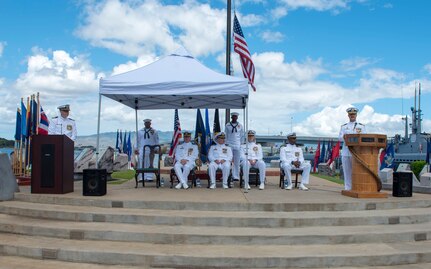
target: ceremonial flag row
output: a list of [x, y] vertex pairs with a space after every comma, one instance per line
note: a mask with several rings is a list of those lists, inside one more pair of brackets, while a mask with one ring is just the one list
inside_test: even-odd
[[24, 98], [21, 98], [20, 108], [17, 108], [16, 119], [15, 140], [13, 160], [13, 171], [16, 176], [30, 176], [31, 170], [31, 143], [33, 135], [48, 135], [49, 121], [40, 103], [39, 97], [39, 93], [36, 95], [32, 95], [26, 99], [26, 103], [24, 102]]
[[331, 140], [326, 143], [324, 142], [326, 141], [322, 141], [322, 147], [319, 140], [318, 142], [317, 149], [316, 148], [314, 159], [313, 172], [316, 172], [316, 168], [318, 168], [318, 164], [321, 163], [325, 163], [330, 166], [334, 165], [334, 161], [340, 156], [340, 149], [341, 145], [339, 140], [334, 146], [334, 142]]
[[128, 136], [127, 133], [127, 131], [124, 131], [124, 136], [121, 129], [117, 129], [116, 138], [116, 144], [115, 148], [117, 149], [119, 153], [127, 154], [128, 156], [128, 160], [130, 161], [132, 156], [133, 148], [132, 150], [131, 135], [131, 131], [128, 132]]

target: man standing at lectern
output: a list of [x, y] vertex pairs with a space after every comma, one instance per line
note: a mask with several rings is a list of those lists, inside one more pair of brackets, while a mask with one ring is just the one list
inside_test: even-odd
[[356, 121], [358, 109], [354, 107], [349, 107], [346, 111], [348, 114], [349, 122], [342, 125], [339, 134], [339, 141], [343, 141], [343, 145], [341, 153], [343, 170], [344, 180], [344, 190], [352, 190], [352, 157], [351, 153], [346, 145], [345, 140], [345, 134], [353, 134], [366, 133], [365, 127], [366, 126]]
[[58, 107], [58, 108], [60, 112], [60, 116], [55, 117], [50, 121], [48, 130], [48, 134], [53, 135], [59, 135], [63, 134], [67, 136], [72, 140], [75, 142], [77, 136], [77, 132], [76, 125], [74, 120], [70, 118], [68, 118], [70, 109], [70, 105], [66, 104], [67, 105], [62, 105]]

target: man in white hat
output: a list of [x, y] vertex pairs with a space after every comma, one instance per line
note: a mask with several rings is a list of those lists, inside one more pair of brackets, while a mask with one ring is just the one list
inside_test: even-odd
[[256, 143], [255, 133], [257, 133], [253, 130], [249, 130], [247, 133], [247, 142], [241, 146], [242, 150], [242, 158], [241, 156], [242, 161], [245, 189], [250, 189], [249, 182], [249, 171], [251, 167], [259, 169], [260, 182], [259, 189], [263, 190], [265, 186], [265, 174], [266, 166], [263, 160], [263, 154], [261, 145]]
[[[142, 167], [143, 156], [144, 150], [144, 146], [148, 145], [150, 146], [159, 145], [159, 139], [157, 130], [151, 127], [151, 119], [144, 119], [144, 125], [145, 127], [138, 131], [138, 144], [136, 149], [135, 147], [135, 154], [139, 154], [138, 167]], [[142, 168], [147, 168], [153, 165], [155, 153], [154, 149], [149, 150], [147, 146], [145, 149], [145, 154], [144, 167]], [[153, 173], [144, 173], [144, 180], [149, 181], [153, 180]], [[142, 174], [139, 173], [138, 180], [142, 180]]]
[[347, 146], [345, 146], [345, 135], [347, 134], [366, 133], [365, 125], [362, 124], [356, 121], [358, 109], [354, 107], [349, 107], [346, 111], [348, 114], [349, 121], [341, 126], [339, 134], [339, 141], [343, 141], [343, 146], [341, 152], [341, 157], [343, 169], [344, 183], [344, 190], [351, 190], [352, 186], [352, 181], [351, 177], [352, 171], [352, 156]]
[[67, 136], [72, 140], [75, 141], [77, 137], [77, 132], [76, 125], [74, 120], [68, 117], [69, 115], [70, 109], [70, 105], [66, 104], [67, 105], [62, 105], [58, 107], [61, 116], [57, 116], [52, 119], [49, 124], [48, 133], [49, 134], [55, 135], [59, 135], [63, 134]]
[[241, 149], [241, 145], [244, 141], [244, 129], [242, 125], [237, 121], [238, 119], [239, 113], [235, 112], [231, 112], [231, 121], [225, 125], [226, 140], [226, 144], [232, 149], [233, 156], [233, 160], [232, 175], [234, 181], [239, 181], [240, 165]]
[[287, 190], [292, 190], [292, 179], [291, 170], [294, 168], [298, 168], [303, 170], [302, 174], [301, 183], [299, 186], [299, 189], [304, 190], [308, 190], [308, 188], [304, 185], [309, 183], [309, 178], [311, 167], [310, 163], [305, 162], [302, 149], [296, 145], [296, 132], [292, 132], [287, 135], [288, 142], [285, 146], [280, 148], [280, 163], [281, 167], [284, 171], [285, 175], [285, 184], [284, 188]]
[[174, 169], [178, 179], [179, 183], [175, 187], [177, 190], [182, 188], [187, 189], [189, 188], [187, 181], [190, 172], [196, 165], [195, 161], [198, 157], [199, 150], [197, 145], [191, 142], [191, 132], [187, 131], [183, 131], [184, 141], [182, 142], [176, 147], [174, 155], [175, 157], [175, 162]]
[[232, 159], [233, 157], [231, 148], [225, 144], [225, 133], [221, 132], [216, 135], [214, 139], [216, 144], [211, 146], [208, 153], [208, 157], [209, 163], [208, 167], [210, 180], [211, 182], [210, 189], [216, 189], [216, 173], [217, 169], [222, 169], [223, 188], [225, 189], [229, 188], [228, 183], [228, 179], [230, 171]]

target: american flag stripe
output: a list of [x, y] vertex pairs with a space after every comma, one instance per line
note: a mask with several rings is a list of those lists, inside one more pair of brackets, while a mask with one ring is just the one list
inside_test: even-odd
[[241, 27], [235, 13], [234, 20], [234, 51], [239, 54], [243, 73], [244, 77], [248, 79], [249, 83], [255, 92], [256, 90], [254, 85], [255, 71], [254, 65], [249, 51], [248, 46], [243, 34]]
[[171, 146], [168, 154], [170, 157], [174, 157], [175, 149], [179, 142], [182, 136], [181, 132], [181, 128], [178, 113], [178, 109], [175, 109], [174, 122], [174, 132], [173, 137], [171, 142]]

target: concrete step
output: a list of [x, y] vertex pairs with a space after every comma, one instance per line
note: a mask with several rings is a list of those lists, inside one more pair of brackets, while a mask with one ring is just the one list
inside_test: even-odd
[[42, 259], [49, 259], [72, 262], [94, 263], [150, 267], [203, 268], [207, 267], [222, 268], [266, 268], [271, 267], [294, 268], [310, 268], [323, 267], [400, 265], [414, 263], [431, 263], [431, 241], [387, 243], [325, 245], [265, 245], [261, 246], [249, 245], [179, 245], [127, 242], [62, 239], [11, 234], [0, 234], [0, 254]]
[[337, 226], [288, 228], [219, 227], [215, 226], [191, 226], [183, 225], [179, 226], [165, 225], [143, 225], [116, 223], [80, 222], [33, 218], [0, 214], [0, 232], [33, 236], [41, 236], [70, 239], [89, 240], [102, 240], [136, 242], [163, 244], [204, 244], [227, 245], [231, 244], [244, 245], [273, 245], [342, 244], [411, 242], [431, 239], [431, 222], [413, 224], [381, 225]]
[[[2, 269], [26, 269], [30, 268], [35, 269], [128, 269], [145, 268], [141, 266], [105, 265], [99, 264], [81, 263], [65, 262], [53, 260], [44, 260], [21, 257], [13, 256], [0, 256], [0, 263]], [[362, 267], [331, 267], [331, 269], [367, 269], [371, 268], [376, 269], [431, 269], [431, 263], [424, 263], [422, 264], [410, 264], [402, 265]], [[154, 269], [154, 267], [145, 267], [148, 269]], [[318, 269], [324, 269], [322, 268], [315, 268]]]
[[287, 228], [317, 226], [339, 226], [393, 224], [423, 223], [431, 221], [430, 208], [407, 208], [384, 210], [340, 211], [329, 212], [323, 211], [287, 212], [243, 211], [234, 212], [230, 211], [215, 211], [193, 210], [170, 210], [115, 208], [104, 208], [89, 206], [80, 206], [45, 204], [16, 201], [7, 201], [0, 203], [0, 213], [31, 217], [72, 221], [95, 222], [124, 223], [151, 225], [177, 225], [200, 226], [247, 227], [275, 228], [280, 227]]
[[[75, 193], [68, 195], [60, 195], [17, 193], [15, 195], [15, 199], [20, 201], [47, 204], [87, 206], [95, 207], [114, 208], [154, 209], [165, 210], [181, 210], [185, 209], [192, 210], [217, 211], [263, 211], [267, 212], [318, 211], [344, 211], [367, 210], [395, 209], [408, 208], [431, 208], [431, 199], [423, 195], [417, 195], [411, 198], [397, 198], [391, 197], [385, 200], [379, 199], [366, 199], [356, 200], [346, 197], [342, 197], [338, 194], [333, 196], [334, 201], [327, 201], [327, 197], [322, 197], [319, 202], [319, 196], [318, 191], [311, 192], [301, 192], [301, 194], [294, 192], [282, 196], [297, 196], [297, 199], [292, 198], [284, 202], [284, 199], [278, 199], [277, 202], [259, 202], [259, 199], [268, 200], [269, 192], [256, 191], [245, 194], [238, 189], [232, 190], [228, 190], [229, 193], [219, 193], [225, 199], [229, 199], [230, 195], [235, 197], [230, 200], [224, 200], [218, 197], [216, 192], [199, 189], [188, 190], [184, 192], [174, 192], [171, 190], [159, 190], [160, 196], [154, 196], [157, 190], [135, 190], [140, 193], [146, 192], [147, 196], [160, 198], [151, 200], [143, 200], [144, 193], [136, 198], [136, 193], [130, 194], [126, 193], [130, 189], [126, 189], [122, 195], [118, 195], [118, 199], [111, 199], [107, 196], [97, 197], [85, 197], [79, 196]], [[183, 201], [188, 194], [195, 200], [197, 195], [199, 202], [193, 201]], [[244, 202], [236, 202], [238, 195], [245, 197]], [[159, 200], [165, 196], [168, 197], [172, 196], [173, 201], [167, 200]], [[207, 196], [213, 200], [222, 201], [224, 202], [214, 202], [208, 201]], [[279, 197], [280, 193], [285, 194], [281, 189], [275, 196]], [[132, 198], [124, 199], [128, 194]]]

